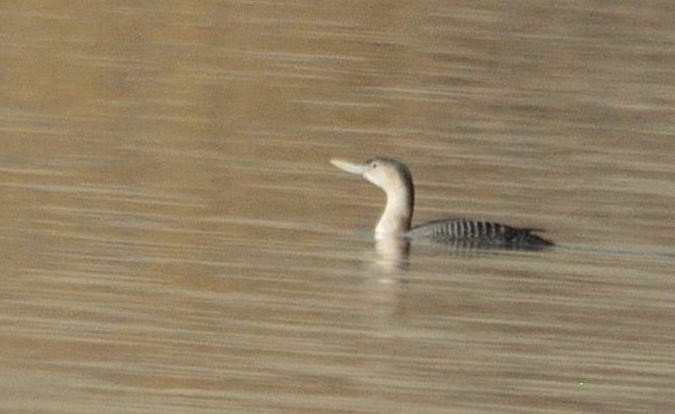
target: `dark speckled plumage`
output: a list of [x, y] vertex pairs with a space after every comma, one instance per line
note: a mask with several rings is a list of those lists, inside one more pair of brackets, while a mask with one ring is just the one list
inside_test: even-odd
[[518, 228], [494, 222], [462, 219], [441, 219], [414, 226], [405, 235], [412, 239], [424, 238], [435, 242], [448, 243], [454, 243], [460, 241], [472, 242], [478, 245], [486, 247], [527, 248], [540, 248], [554, 245], [551, 241], [532, 233], [537, 229]]

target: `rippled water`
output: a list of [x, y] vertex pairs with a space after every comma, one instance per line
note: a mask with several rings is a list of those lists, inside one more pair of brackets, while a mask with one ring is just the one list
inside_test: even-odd
[[[0, 6], [0, 181], [3, 207], [0, 211], [0, 321], [0, 408], [2, 412], [101, 413], [255, 412], [260, 413], [524, 413], [671, 413], [675, 404], [675, 46], [674, 8], [666, 1], [553, 3], [531, 2], [417, 2], [406, 6], [376, 2], [284, 3], [235, 1], [160, 3], [124, 7], [107, 3], [6, 3]], [[409, 164], [417, 184], [416, 222], [449, 216], [472, 217], [543, 229], [559, 246], [543, 252], [480, 251], [413, 245], [408, 257], [393, 259], [373, 244], [371, 232], [384, 202], [380, 190], [327, 164], [331, 157], [361, 160], [377, 155], [393, 156]]]

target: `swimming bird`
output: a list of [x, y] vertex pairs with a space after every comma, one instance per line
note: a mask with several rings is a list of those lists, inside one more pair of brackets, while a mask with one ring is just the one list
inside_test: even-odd
[[414, 205], [414, 186], [411, 172], [404, 163], [390, 158], [373, 158], [361, 164], [337, 159], [329, 160], [333, 165], [347, 172], [361, 176], [384, 191], [386, 195], [386, 203], [384, 211], [375, 228], [375, 240], [382, 240], [394, 237], [410, 239], [427, 239], [435, 242], [474, 247], [494, 247], [524, 249], [541, 249], [554, 243], [533, 233], [541, 230], [529, 228], [519, 228], [493, 222], [467, 219], [446, 219], [436, 220], [411, 227]]

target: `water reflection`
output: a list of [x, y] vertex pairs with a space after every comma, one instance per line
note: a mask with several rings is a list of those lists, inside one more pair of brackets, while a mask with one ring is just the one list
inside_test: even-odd
[[[407, 237], [388, 237], [375, 239], [375, 252], [373, 264], [385, 273], [393, 273], [407, 270], [410, 263], [411, 245], [413, 244], [417, 247], [416, 252], [425, 255], [444, 255], [456, 257], [474, 257], [478, 258], [496, 254], [503, 254], [509, 252], [541, 252], [555, 248], [551, 246], [496, 246], [492, 243], [479, 240], [454, 240], [439, 242], [427, 240], [412, 240]], [[622, 254], [616, 250], [607, 254]]]
[[408, 268], [408, 257], [410, 249], [410, 240], [405, 237], [388, 237], [375, 239], [375, 256], [374, 265], [386, 274], [404, 271]]

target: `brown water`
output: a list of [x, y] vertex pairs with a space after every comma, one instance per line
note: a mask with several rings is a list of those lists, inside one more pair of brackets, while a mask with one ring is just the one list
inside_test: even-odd
[[[670, 1], [590, 2], [416, 2], [406, 6], [385, 2], [299, 2], [149, 2], [123, 5], [110, 2], [4, 2], [0, 7], [0, 227], [0, 411], [10, 413], [668, 413], [675, 411], [675, 30], [675, 9]], [[416, 177], [418, 197], [416, 222], [446, 216], [465, 216], [543, 228], [560, 246], [545, 252], [487, 252], [444, 250], [414, 245], [409, 257], [394, 263], [374, 249], [371, 232], [384, 200], [378, 189], [329, 165], [328, 158], [362, 159], [383, 154], [406, 161]]]

